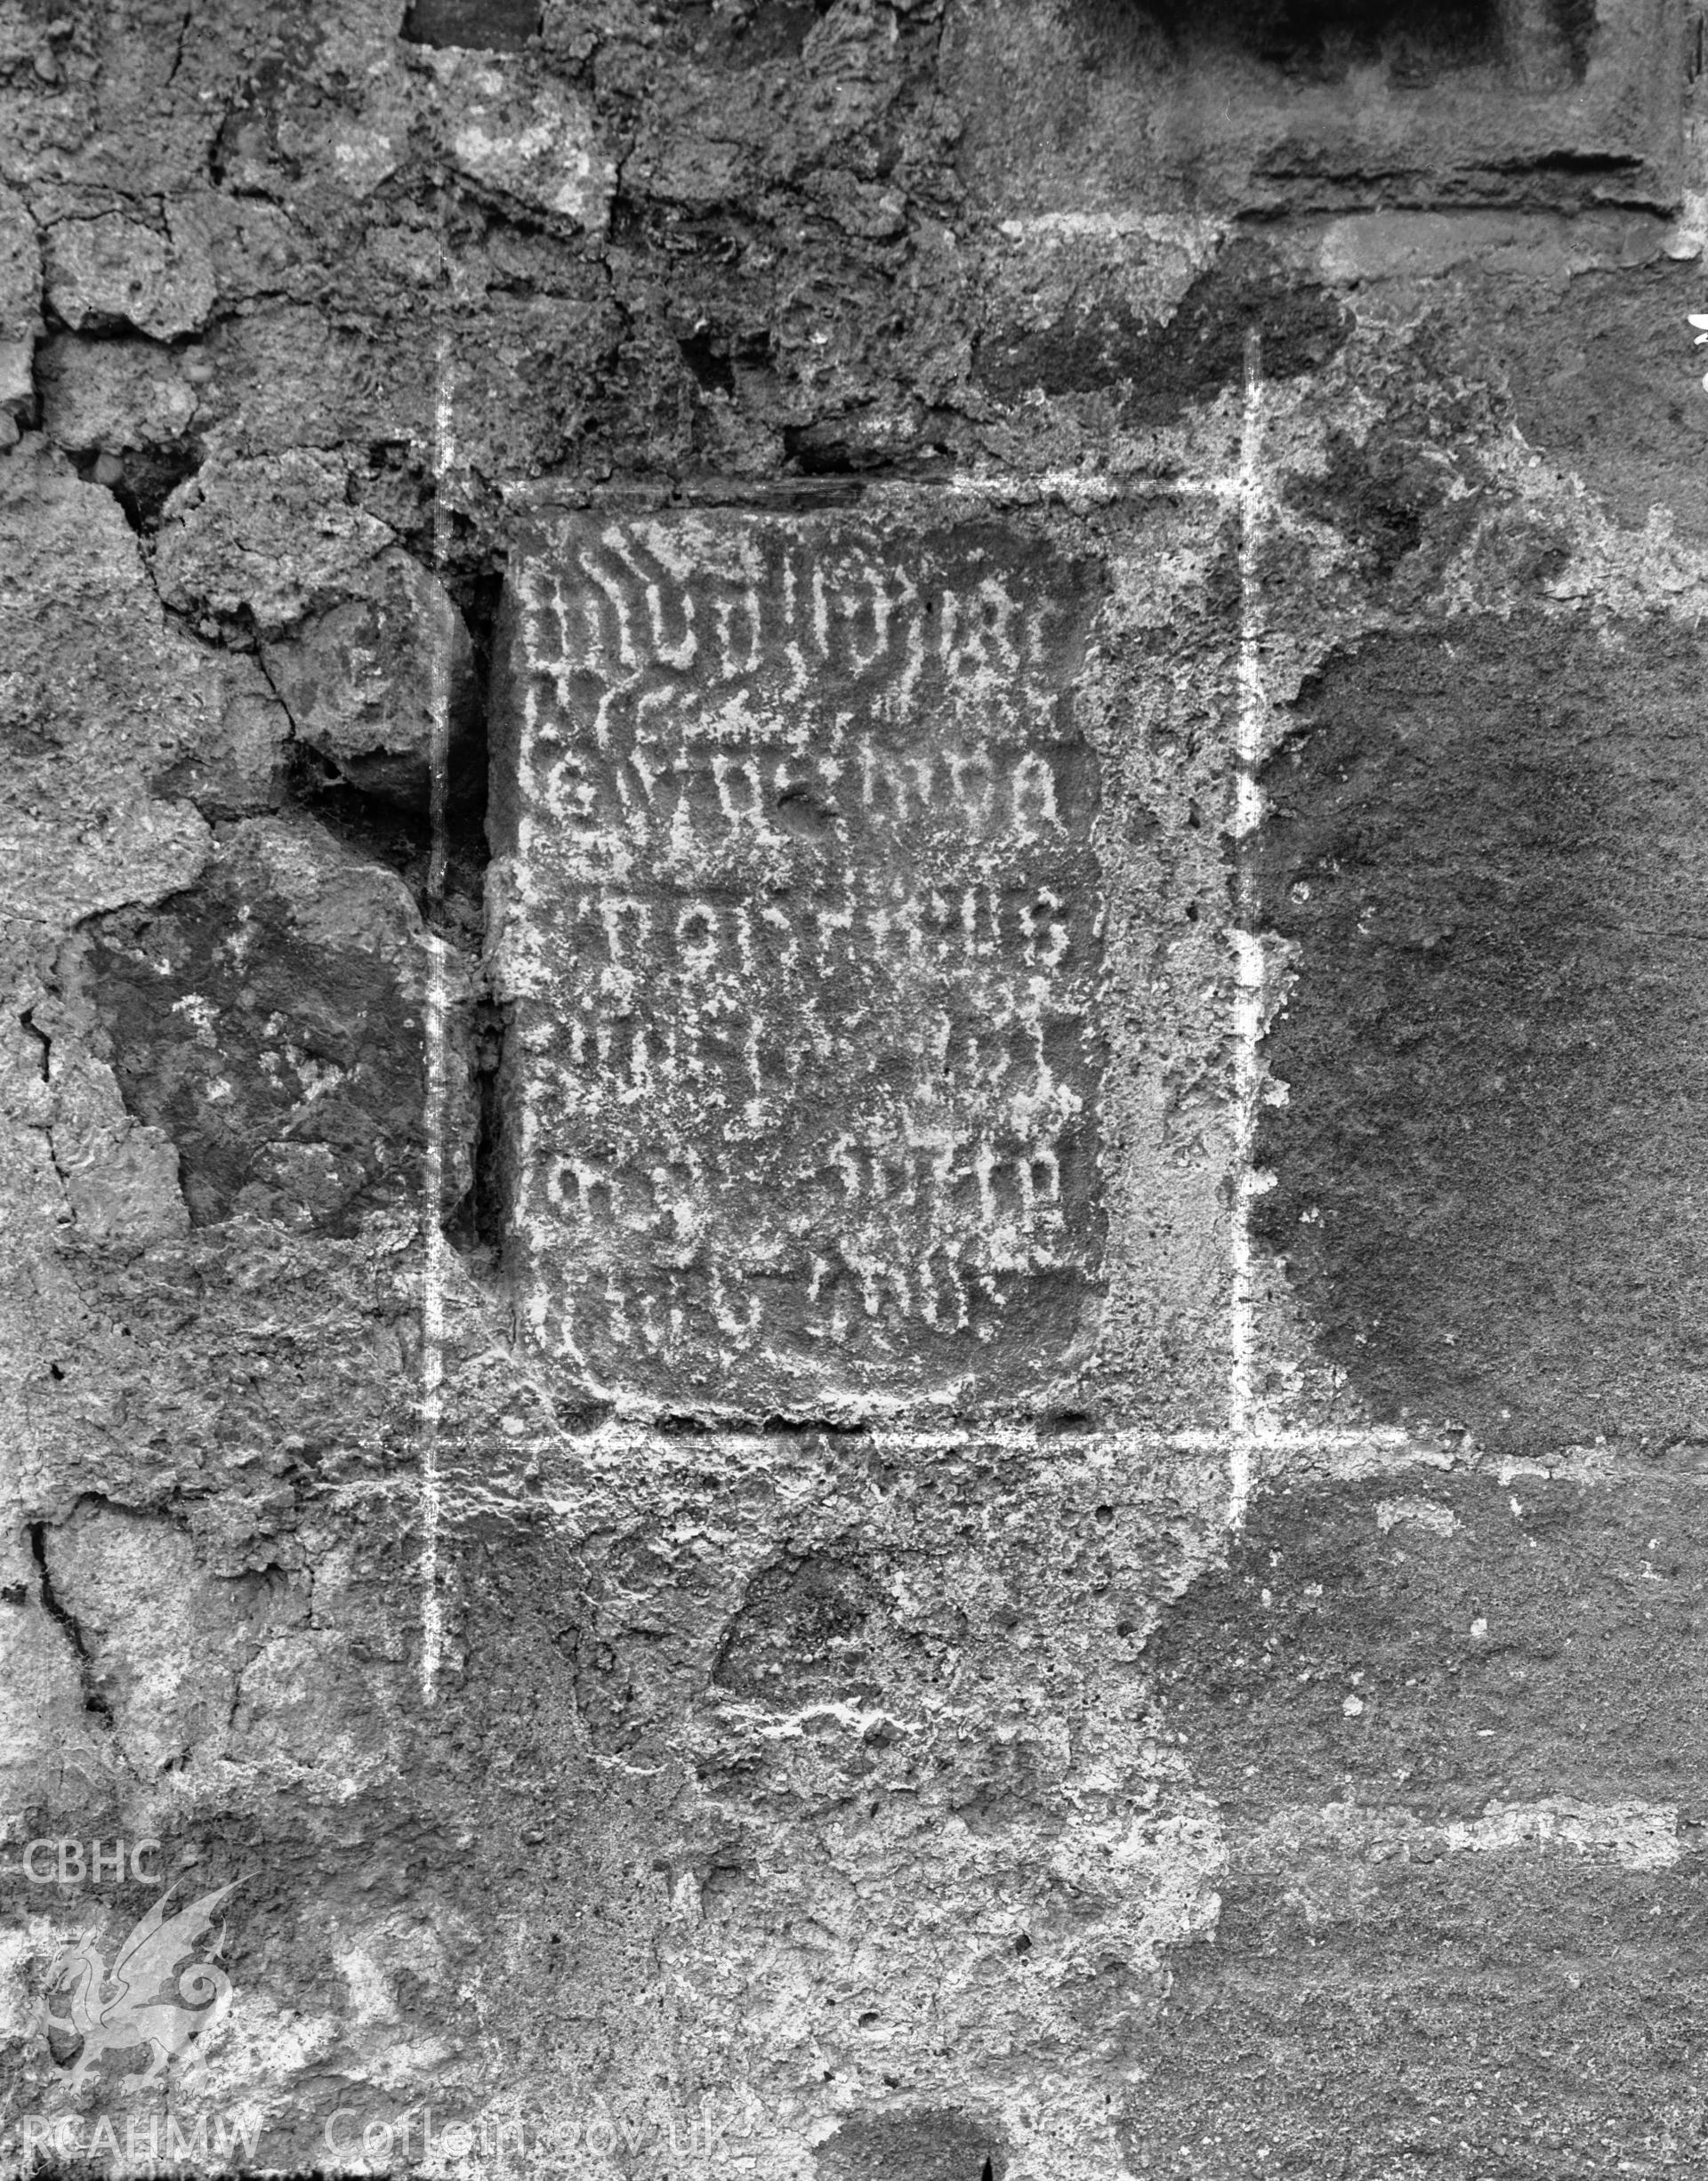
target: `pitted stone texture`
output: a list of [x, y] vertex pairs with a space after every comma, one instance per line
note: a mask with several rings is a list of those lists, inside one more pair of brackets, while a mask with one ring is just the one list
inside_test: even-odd
[[156, 549], [156, 573], [163, 599], [182, 610], [222, 617], [247, 614], [262, 633], [280, 632], [311, 610], [326, 609], [364, 592], [370, 565], [393, 541], [386, 527], [346, 502], [349, 464], [337, 455], [294, 447], [271, 459], [213, 460], [171, 496]]
[[217, 704], [205, 733], [183, 757], [149, 784], [155, 795], [186, 798], [211, 819], [237, 818], [276, 810], [283, 799], [286, 757], [292, 732], [291, 720], [254, 655], [232, 652], [220, 656]]
[[[1143, 1654], [1160, 1706], [1226, 1828], [1216, 1944], [1175, 1951], [1170, 2000], [1134, 2060], [1119, 2122], [1130, 2171], [1165, 2173], [1189, 2130], [1215, 2146], [1191, 2171], [1221, 2181], [1267, 2171], [1330, 2174], [1347, 2144], [1356, 2173], [1568, 2173], [1587, 2135], [1622, 2143], [1697, 2126], [1672, 2040], [1699, 2017], [1700, 1997], [1674, 1963], [1680, 1919], [1696, 1929], [1703, 1791], [1701, 1602], [1708, 1561], [1699, 1446], [1659, 1461], [1506, 1473], [1494, 1464], [1411, 1473], [1408, 1516], [1395, 1523], [1391, 1478], [1305, 1483], [1255, 1501], [1244, 1533], [1166, 1608]], [[1576, 2063], [1611, 2034], [1631, 2037], [1630, 2066], [1592, 2072]]]
[[35, 400], [31, 366], [34, 342], [42, 331], [40, 252], [34, 224], [20, 197], [0, 184], [0, 447], [15, 442], [18, 428], [15, 420], [28, 414]]
[[171, 213], [165, 233], [117, 213], [57, 221], [48, 233], [45, 257], [46, 297], [60, 318], [75, 330], [101, 330], [126, 325], [156, 339], [165, 340], [197, 330], [206, 320], [217, 296], [207, 241], [194, 216], [181, 208]]
[[308, 1618], [308, 1583], [278, 1571], [219, 1578], [202, 1567], [189, 1533], [171, 1522], [90, 1499], [52, 1533], [45, 1550], [54, 1596], [79, 1629], [92, 1684], [109, 1712], [131, 1769], [145, 1778], [184, 1759], [194, 1747], [218, 1734], [229, 1720], [245, 1668], [260, 1652], [274, 1629], [296, 1629]]
[[454, 165], [473, 183], [528, 207], [596, 232], [605, 228], [616, 173], [600, 147], [591, 115], [575, 93], [520, 65], [455, 49], [435, 52], [432, 65], [440, 88], [440, 130]]
[[67, 1744], [86, 1723], [76, 1655], [63, 1633], [38, 1601], [10, 1597], [0, 1600], [0, 1780], [16, 1808], [65, 1758]]
[[68, 1211], [81, 1241], [141, 1246], [186, 1231], [189, 1219], [179, 1185], [177, 1152], [165, 1131], [136, 1121], [125, 1110], [112, 1070], [107, 1064], [77, 1053], [69, 1041], [56, 1041], [49, 1074], [54, 1094], [51, 1141], [53, 1162], [62, 1181]]
[[1007, 2147], [1001, 2126], [987, 2117], [957, 2110], [904, 2108], [848, 2119], [817, 2152], [818, 2171], [823, 2181], [890, 2181], [890, 2177], [906, 2174], [910, 2181], [964, 2181], [964, 2177], [988, 2174], [994, 2181], [1002, 2181], [1008, 2170]]
[[151, 805], [145, 783], [176, 761], [201, 732], [210, 688], [204, 658], [164, 621], [133, 535], [110, 493], [77, 481], [63, 461], [32, 437], [0, 465], [0, 911], [25, 924], [42, 922], [65, 929], [83, 915], [191, 881], [209, 847], [205, 825], [188, 805]]
[[737, 513], [621, 523], [569, 515], [544, 520], [514, 554], [506, 652], [508, 848], [514, 890], [499, 970], [517, 1018], [507, 1065], [514, 1268], [532, 1338], [608, 1393], [771, 1408], [947, 1389], [1013, 1392], [1050, 1380], [1096, 1319], [1105, 1227], [1095, 1116], [1103, 1053], [1094, 1015], [1102, 942], [1099, 769], [1073, 702], [1101, 580], [1042, 525], [882, 526], [842, 516]]
[[45, 429], [56, 444], [77, 452], [149, 447], [183, 440], [198, 422], [198, 385], [188, 377], [184, 354], [141, 338], [93, 340], [62, 334], [44, 343], [38, 359]]
[[28, 342], [41, 334], [41, 255], [34, 224], [21, 197], [0, 183], [0, 343]]

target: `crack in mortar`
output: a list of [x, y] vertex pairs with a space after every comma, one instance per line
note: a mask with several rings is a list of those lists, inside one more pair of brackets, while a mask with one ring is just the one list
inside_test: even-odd
[[52, 1041], [51, 1035], [35, 1022], [33, 1006], [22, 1010], [19, 1018], [20, 1026], [28, 1036], [35, 1040], [40, 1048], [39, 1071], [40, 1080], [44, 1083], [51, 1082], [51, 1058]]

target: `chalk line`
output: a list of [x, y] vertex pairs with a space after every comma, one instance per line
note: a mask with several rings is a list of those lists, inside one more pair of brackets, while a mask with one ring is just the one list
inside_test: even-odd
[[[445, 1308], [447, 1248], [442, 1224], [447, 1072], [447, 946], [433, 924], [443, 905], [448, 857], [447, 794], [453, 630], [447, 624], [443, 640], [434, 642], [431, 664], [430, 795], [431, 836], [425, 891], [428, 974], [424, 1009], [425, 1087], [423, 1187], [425, 1234], [422, 1324], [420, 1485], [422, 1655], [422, 1698], [430, 1705], [435, 1702], [444, 1623], [439, 1589], [439, 1546], [442, 1509], [439, 1437], [443, 1400]], [[443, 487], [455, 460], [451, 365], [448, 341], [441, 334], [436, 352], [433, 452], [432, 563], [438, 575], [447, 558], [447, 524]]]
[[1262, 495], [1262, 390], [1261, 342], [1255, 329], [1248, 329], [1245, 343], [1237, 491], [1240, 613], [1237, 678], [1234, 927], [1237, 974], [1234, 1028], [1234, 1199], [1230, 1237], [1231, 1280], [1229, 1338], [1229, 1524], [1237, 1529], [1245, 1518], [1253, 1486], [1253, 1456], [1260, 1429], [1257, 1384], [1254, 1262], [1251, 1211], [1256, 1191], [1254, 1160], [1261, 1083], [1259, 1048], [1262, 1025], [1263, 957], [1258, 933], [1256, 881], [1248, 847], [1261, 817], [1261, 800], [1257, 774], [1266, 710], [1260, 651], [1256, 559]]

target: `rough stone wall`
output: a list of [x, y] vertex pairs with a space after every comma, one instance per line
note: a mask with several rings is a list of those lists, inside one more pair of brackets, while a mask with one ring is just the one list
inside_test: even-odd
[[1703, 2091], [1704, 1396], [1702, 612], [1708, 607], [1708, 406], [1688, 343], [1708, 217], [1696, 104], [1703, 25], [1673, 0], [0, 0], [0, 507], [5, 1433], [0, 2147], [6, 2170], [673, 2175], [836, 2181], [1541, 2176], [1708, 2171]]

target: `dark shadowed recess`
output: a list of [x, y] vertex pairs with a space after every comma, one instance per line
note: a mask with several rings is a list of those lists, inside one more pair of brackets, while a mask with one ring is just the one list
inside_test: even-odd
[[[447, 858], [442, 898], [430, 903], [424, 890], [432, 841], [431, 809], [423, 796], [367, 793], [302, 741], [292, 744], [290, 799], [359, 855], [396, 871], [416, 893], [428, 921], [472, 954], [478, 953], [484, 924], [485, 873], [491, 852], [487, 830], [489, 763], [487, 712], [495, 624], [504, 576], [495, 567], [448, 572], [446, 583], [471, 634], [473, 663], [472, 699], [465, 717], [455, 722], [449, 750], [445, 803]], [[471, 1151], [471, 1187], [447, 1219], [447, 1236], [463, 1253], [490, 1259], [502, 1233], [503, 1194], [496, 1163], [499, 1132], [498, 1078], [505, 1026], [503, 1010], [480, 999], [472, 1007], [470, 1027], [478, 1126]]]
[[541, 30], [541, 0], [413, 0], [403, 20], [402, 35], [407, 41], [433, 47], [456, 47], [491, 51], [520, 51]]
[[117, 912], [92, 928], [88, 981], [127, 1111], [173, 1139], [191, 1223], [201, 1227], [240, 1212], [343, 1236], [357, 1231], [363, 1212], [411, 1203], [421, 1187], [423, 1067], [419, 1010], [395, 966], [359, 946], [321, 943], [303, 931], [292, 906], [271, 889], [264, 863], [240, 856], [218, 865], [197, 885], [151, 908]]
[[1273, 65], [1297, 68], [1376, 59], [1400, 38], [1457, 60], [1492, 59], [1499, 48], [1503, 11], [1500, 0], [1144, 0], [1140, 10], [1181, 44], [1237, 48]]
[[1277, 1184], [1257, 1205], [1261, 1238], [1284, 1258], [1327, 1356], [1376, 1417], [1467, 1425], [1491, 1446], [1535, 1448], [1607, 1436], [1655, 1450], [1708, 1427], [1708, 1176], [1701, 1148], [1708, 1089], [1708, 752], [1701, 732], [1702, 653], [1695, 636], [1664, 620], [1609, 625], [1533, 614], [1376, 640], [1334, 659], [1298, 700], [1298, 725], [1264, 776], [1271, 811], [1256, 855], [1263, 921], [1298, 949], [1296, 983], [1265, 1049], [1287, 1103], [1267, 1110], [1257, 1154]]
[[1008, 2145], [996, 2125], [980, 2116], [954, 2107], [860, 2115], [846, 2120], [816, 2153], [818, 2181], [1003, 2181], [1009, 2166]]
[[1284, 486], [1285, 503], [1339, 530], [1346, 542], [1361, 554], [1366, 572], [1383, 582], [1394, 576], [1409, 555], [1432, 537], [1438, 547], [1463, 533], [1479, 503], [1469, 494], [1454, 503], [1433, 447], [1378, 424], [1359, 442], [1333, 426], [1325, 434], [1325, 463], [1320, 475], [1293, 474]]
[[146, 448], [129, 448], [117, 455], [108, 451], [89, 451], [72, 457], [74, 469], [84, 481], [97, 483], [112, 491], [130, 527], [140, 535], [151, 538], [158, 529], [166, 500], [174, 489], [200, 469], [205, 452], [199, 440], [166, 441]]
[[1290, 73], [1337, 78], [1351, 66], [1387, 60], [1397, 87], [1428, 82], [1440, 68], [1509, 60], [1520, 50], [1533, 55], [1539, 45], [1555, 48], [1577, 81], [1585, 74], [1596, 18], [1595, 0], [1546, 0], [1541, 8], [1527, 8], [1518, 0], [1128, 0], [1124, 11], [1163, 31], [1176, 50], [1203, 49], [1239, 52]]
[[708, 67], [746, 68], [797, 59], [814, 24], [829, 12], [834, 0], [757, 0], [757, 4], [738, 9], [718, 4], [718, 0], [682, 0], [672, 12], [672, 24], [678, 36], [691, 46], [697, 59]]
[[[486, 567], [452, 580], [450, 587], [470, 630], [479, 700], [478, 729], [453, 756], [447, 785], [447, 886], [461, 888], [473, 912], [468, 928], [471, 941], [477, 929], [484, 936], [486, 872], [492, 853], [487, 822], [490, 766], [490, 712], [495, 626], [504, 583], [502, 567]], [[502, 1236], [504, 1204], [498, 1163], [501, 1120], [498, 1087], [506, 1025], [504, 1010], [490, 999], [479, 998], [474, 1004], [471, 1026], [476, 1118], [470, 1190], [447, 1223], [448, 1238], [464, 1252], [495, 1261]]]
[[1143, 325], [1126, 306], [1099, 306], [1041, 330], [986, 336], [975, 350], [974, 372], [980, 383], [1003, 398], [1019, 398], [1035, 387], [1050, 394], [1107, 392], [1115, 398], [1124, 422], [1137, 426], [1157, 427], [1175, 420], [1189, 405], [1211, 402], [1243, 377], [1248, 329], [1261, 338], [1265, 379], [1283, 382], [1321, 368], [1344, 342], [1352, 323], [1340, 303], [1324, 289], [1302, 282], [1262, 245], [1241, 238], [1229, 245], [1193, 284], [1166, 325]]
[[[489, 768], [487, 712], [495, 619], [503, 581], [499, 569], [446, 570], [443, 579], [470, 632], [473, 668], [466, 704], [451, 717], [444, 813], [447, 854], [444, 887], [449, 921], [478, 933], [481, 913], [485, 869], [490, 856], [486, 833]], [[424, 761], [401, 774], [398, 781], [368, 785], [300, 741], [292, 746], [292, 798], [357, 851], [398, 872], [423, 898], [432, 839], [431, 800]]]

